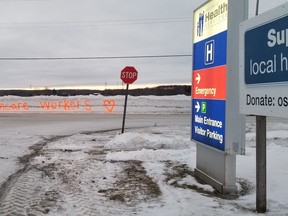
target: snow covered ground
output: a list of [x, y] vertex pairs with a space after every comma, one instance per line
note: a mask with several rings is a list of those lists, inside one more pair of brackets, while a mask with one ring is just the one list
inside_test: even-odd
[[[5, 97], [0, 99], [0, 103], [5, 103], [10, 110], [0, 111], [1, 132], [0, 136], [0, 215], [70, 215], [91, 215], [95, 216], [126, 215], [180, 216], [201, 215], [258, 215], [255, 211], [255, 173], [255, 119], [248, 116], [246, 126], [246, 155], [237, 157], [237, 183], [240, 196], [228, 199], [216, 193], [210, 186], [201, 184], [195, 180], [193, 171], [195, 167], [196, 144], [190, 140], [190, 114], [191, 98], [184, 96], [157, 97], [153, 96], [129, 97], [127, 115], [127, 128], [125, 134], [120, 134], [121, 116], [123, 109], [123, 96], [108, 97], [99, 96], [73, 97], [66, 98], [54, 97], [35, 97], [31, 98]], [[268, 148], [267, 176], [268, 180], [268, 212], [264, 215], [288, 215], [288, 166], [288, 120], [268, 118], [267, 130]], [[40, 101], [56, 102], [58, 106], [52, 110], [42, 109]], [[25, 102], [29, 105], [29, 111], [22, 107]], [[16, 105], [11, 109], [13, 104], [19, 104], [22, 109], [18, 110]], [[86, 110], [87, 104], [91, 105], [91, 110]], [[77, 108], [77, 100], [81, 104]], [[72, 110], [72, 100], [75, 106]], [[70, 101], [70, 107], [66, 104]]]

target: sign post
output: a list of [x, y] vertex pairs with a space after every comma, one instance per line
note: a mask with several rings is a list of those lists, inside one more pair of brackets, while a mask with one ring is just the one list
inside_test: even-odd
[[238, 54], [235, 50], [239, 50], [238, 43], [239, 31], [238, 24], [248, 18], [248, 0], [210, 0], [194, 11], [193, 52], [192, 95], [192, 119], [191, 136], [197, 143], [197, 153], [195, 175], [203, 181], [211, 185], [222, 194], [234, 194], [237, 192], [236, 181], [236, 154], [245, 154], [245, 121], [244, 116], [240, 115], [238, 111], [239, 101], [237, 97], [239, 89], [238, 74], [238, 63], [239, 59]]
[[256, 206], [257, 212], [262, 213], [266, 212], [267, 208], [267, 203], [266, 180], [267, 176], [266, 171], [266, 156], [267, 152], [266, 143], [266, 116], [285, 118], [288, 116], [288, 99], [287, 95], [288, 87], [288, 2], [278, 7], [244, 22], [240, 26], [240, 63], [239, 68], [240, 74], [239, 78], [240, 90], [240, 113], [248, 115], [256, 115]]
[[135, 81], [136, 81], [138, 77], [138, 73], [136, 69], [134, 67], [130, 66], [126, 66], [121, 72], [120, 77], [121, 79], [126, 85], [125, 99], [124, 108], [123, 118], [122, 125], [122, 133], [124, 133], [125, 124], [126, 114], [127, 104], [128, 98], [129, 84], [131, 84]]
[[266, 175], [267, 170], [267, 166], [266, 162], [267, 155], [266, 134], [266, 116], [256, 116], [256, 208], [258, 213], [265, 213], [267, 209], [267, 173]]

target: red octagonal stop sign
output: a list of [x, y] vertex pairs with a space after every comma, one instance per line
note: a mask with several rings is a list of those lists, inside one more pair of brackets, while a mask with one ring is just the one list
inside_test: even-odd
[[120, 77], [122, 81], [126, 84], [131, 84], [135, 81], [137, 80], [138, 74], [137, 70], [132, 66], [126, 66], [121, 72]]

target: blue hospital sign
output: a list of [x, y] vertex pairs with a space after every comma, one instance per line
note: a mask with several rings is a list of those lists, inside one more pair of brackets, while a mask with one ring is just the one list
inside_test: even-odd
[[204, 39], [203, 40], [196, 43], [194, 43], [194, 52], [196, 52], [194, 58], [195, 58], [193, 62], [193, 68], [194, 70], [198, 70], [215, 67], [223, 65], [226, 65], [227, 55], [227, 31], [224, 31]]

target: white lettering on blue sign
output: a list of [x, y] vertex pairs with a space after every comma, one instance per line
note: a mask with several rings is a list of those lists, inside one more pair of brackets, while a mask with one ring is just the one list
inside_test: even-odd
[[216, 120], [213, 119], [205, 116], [204, 117], [196, 115], [195, 116], [195, 122], [206, 125], [218, 128], [222, 128], [223, 124], [222, 121]]
[[207, 132], [207, 137], [208, 137], [215, 140], [219, 141], [220, 144], [224, 143], [223, 142], [223, 135], [222, 134], [218, 134], [217, 131], [210, 131], [208, 128], [206, 132]]
[[273, 59], [267, 60], [268, 61], [255, 62], [254, 63], [252, 59], [250, 59], [250, 75], [255, 75], [269, 73], [273, 73], [277, 71], [276, 65], [277, 67], [276, 60], [276, 55], [274, 55]]
[[202, 127], [195, 126], [195, 133], [201, 135], [202, 136], [206, 136], [206, 132], [203, 128], [202, 130]]
[[207, 137], [211, 139], [213, 139], [217, 141], [221, 144], [223, 144], [223, 135], [218, 133], [217, 131], [213, 130], [214, 131], [207, 129], [206, 130], [201, 127], [195, 126], [195, 133], [200, 135], [203, 136]]
[[288, 29], [279, 31], [277, 31], [273, 28], [269, 30], [267, 36], [268, 40], [267, 45], [272, 48], [273, 47], [277, 45], [286, 45], [284, 46], [288, 47]]
[[283, 53], [281, 53], [280, 58], [281, 71], [286, 71], [287, 73], [288, 69], [288, 57], [283, 55]]
[[205, 65], [213, 64], [214, 62], [214, 54], [215, 46], [215, 42], [216, 41], [212, 40], [205, 43]]
[[250, 70], [250, 74], [251, 76], [256, 75], [261, 75], [274, 73], [279, 72], [287, 72], [288, 70], [288, 56], [286, 56], [282, 53], [279, 53], [281, 54], [277, 56], [275, 53], [273, 56], [273, 58], [268, 60], [257, 62], [252, 60], [251, 58], [249, 64]]

